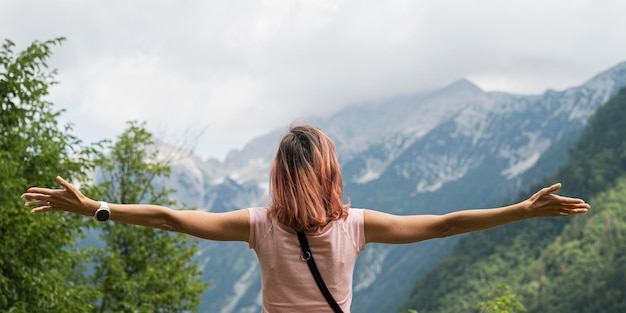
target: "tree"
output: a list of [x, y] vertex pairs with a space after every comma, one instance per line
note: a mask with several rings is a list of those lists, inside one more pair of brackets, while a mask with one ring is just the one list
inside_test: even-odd
[[57, 39], [41, 42], [36, 41], [19, 53], [14, 52], [15, 44], [9, 40], [5, 40], [0, 51], [0, 191], [0, 236], [2, 243], [0, 250], [0, 312], [83, 312], [89, 307], [95, 296], [85, 283], [83, 273], [83, 254], [73, 249], [74, 239], [82, 233], [83, 220], [60, 212], [35, 216], [23, 208], [23, 200], [18, 196], [30, 186], [55, 186], [55, 175], [62, 175], [70, 179], [80, 179], [83, 175], [90, 149], [81, 146], [80, 140], [69, 133], [72, 126], [60, 126], [56, 120], [63, 112], [53, 108], [53, 104], [45, 100], [49, 89], [54, 83], [56, 71], [47, 69], [47, 60], [51, 55], [51, 48], [65, 39]]
[[485, 295], [488, 298], [483, 302], [478, 303], [477, 306], [480, 310], [480, 313], [506, 313], [523, 312], [527, 310], [524, 307], [516, 298], [515, 294], [510, 291], [510, 287], [505, 284], [499, 284], [491, 288], [492, 289]]
[[[106, 243], [106, 248], [97, 252], [94, 282], [101, 295], [96, 312], [176, 312], [196, 310], [199, 303], [199, 296], [208, 285], [200, 280], [201, 272], [196, 261], [191, 260], [196, 251], [196, 240], [182, 234], [171, 233], [158, 229], [140, 227], [132, 225], [105, 223], [102, 227], [102, 238]], [[93, 197], [116, 203], [148, 203], [172, 206], [178, 205], [167, 197], [174, 191], [154, 186], [154, 179], [160, 176], [167, 176], [170, 170], [166, 163], [159, 159], [159, 152], [155, 147], [151, 133], [146, 130], [144, 124], [130, 121], [128, 127], [109, 148], [109, 154], [102, 153], [94, 160], [100, 170], [98, 176], [101, 182], [96, 186], [87, 189], [86, 193]]]

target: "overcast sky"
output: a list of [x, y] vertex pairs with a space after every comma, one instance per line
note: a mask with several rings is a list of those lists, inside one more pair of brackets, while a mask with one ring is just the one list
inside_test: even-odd
[[128, 120], [147, 121], [150, 131], [175, 138], [204, 131], [195, 150], [200, 156], [222, 159], [229, 149], [241, 147], [252, 138], [306, 117], [332, 114], [346, 105], [439, 88], [459, 78], [467, 78], [483, 89], [529, 94], [579, 85], [599, 72], [626, 60], [626, 1], [615, 0], [521, 1], [375, 1], [365, 0], [343, 1], [256, 1], [158, 1], [0, 0], [0, 39], [9, 38], [22, 48], [33, 41], [65, 36], [67, 40], [55, 50], [49, 65], [59, 70], [50, 99], [57, 107], [66, 109], [63, 119], [74, 124], [74, 133], [87, 142], [118, 136]]

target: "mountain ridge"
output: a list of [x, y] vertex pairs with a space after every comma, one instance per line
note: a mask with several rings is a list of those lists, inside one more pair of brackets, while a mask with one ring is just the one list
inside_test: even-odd
[[[321, 128], [335, 141], [344, 177], [346, 194], [355, 206], [372, 208], [400, 214], [441, 213], [470, 206], [479, 207], [521, 192], [522, 186], [537, 182], [540, 178], [523, 176], [533, 169], [552, 145], [585, 125], [589, 116], [622, 86], [626, 85], [626, 61], [595, 76], [580, 86], [558, 91], [547, 91], [538, 95], [516, 95], [498, 92], [485, 92], [467, 80], [461, 79], [439, 90], [428, 93], [399, 96], [377, 103], [348, 107], [327, 118], [311, 118], [309, 122]], [[286, 127], [255, 138], [241, 149], [230, 151], [225, 161], [194, 167], [194, 174], [183, 165], [172, 164], [170, 180], [162, 183], [177, 190], [176, 198], [183, 202], [198, 195], [202, 196], [194, 206], [211, 211], [225, 211], [268, 204], [269, 200], [267, 178], [278, 141]], [[402, 297], [407, 297], [412, 283], [449, 251], [457, 238], [407, 246], [368, 246], [357, 264], [353, 307], [355, 311], [383, 312], [397, 309]], [[245, 253], [242, 258], [231, 244], [202, 242], [199, 256], [207, 268], [204, 278], [216, 283], [203, 295], [202, 311], [241, 312], [255, 312], [259, 310], [260, 281], [257, 272], [249, 273], [256, 261], [253, 253]], [[546, 175], [566, 157], [571, 140], [557, 150], [553, 166], [541, 172]], [[198, 169], [210, 167], [210, 171], [198, 173]], [[209, 270], [218, 267], [220, 273]]]
[[570, 159], [557, 173], [523, 194], [517, 200], [524, 199], [541, 186], [555, 182], [562, 182], [563, 186], [559, 193], [581, 197], [591, 203], [591, 208], [587, 214], [569, 218], [532, 219], [472, 234], [463, 238], [458, 246], [434, 268], [421, 278], [413, 288], [412, 297], [404, 304], [404, 308], [415, 308], [422, 312], [470, 312], [479, 310], [472, 304], [478, 302], [489, 285], [504, 282], [509, 285], [530, 312], [623, 312], [626, 304], [623, 300], [626, 265], [623, 261], [624, 241], [619, 239], [626, 235], [625, 213], [626, 163], [626, 132], [626, 87], [594, 113], [572, 150]]

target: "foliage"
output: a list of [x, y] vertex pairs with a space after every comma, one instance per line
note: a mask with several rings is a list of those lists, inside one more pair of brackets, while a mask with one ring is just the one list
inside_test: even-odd
[[61, 175], [70, 179], [81, 179], [84, 168], [89, 166], [88, 157], [89, 149], [82, 147], [79, 139], [70, 134], [71, 126], [60, 126], [57, 121], [62, 112], [54, 109], [52, 103], [45, 100], [50, 88], [54, 83], [55, 70], [48, 70], [47, 63], [52, 47], [61, 43], [64, 38], [40, 42], [36, 41], [19, 53], [14, 52], [15, 44], [9, 40], [5, 40], [0, 51], [0, 191], [0, 235], [2, 242], [0, 253], [0, 312], [84, 312], [94, 295], [83, 282], [81, 253], [70, 249], [76, 237], [81, 233], [81, 219], [61, 213], [42, 214], [35, 216], [23, 208], [23, 200], [18, 196], [31, 186], [55, 186], [55, 175]]
[[[626, 231], [624, 220], [626, 202], [623, 196], [626, 192], [620, 177], [626, 177], [626, 88], [595, 112], [584, 130], [567, 163], [554, 177], [545, 180], [541, 185], [546, 185], [558, 181], [563, 183], [562, 194], [581, 196], [591, 202], [591, 211], [585, 215], [569, 218], [549, 218], [528, 220], [489, 230], [475, 233], [461, 239], [451, 255], [442, 259], [439, 265], [427, 274], [415, 285], [411, 298], [404, 306], [418, 308], [420, 312], [477, 312], [470, 303], [477, 303], [486, 286], [506, 282], [519, 298], [529, 312], [621, 312], [625, 311], [626, 269], [624, 240]], [[530, 195], [521, 195], [520, 200]], [[535, 186], [531, 190], [536, 190], [540, 186]]]
[[[98, 312], [178, 312], [195, 310], [199, 303], [199, 296], [208, 285], [199, 280], [201, 273], [197, 263], [191, 260], [196, 251], [196, 241], [183, 234], [173, 234], [162, 230], [123, 224], [104, 223], [102, 227], [102, 238], [106, 243], [106, 247], [96, 253], [95, 285], [102, 295], [98, 303]], [[146, 130], [143, 124], [130, 122], [128, 127], [115, 143], [109, 145], [109, 154], [100, 153], [95, 162], [100, 168], [101, 183], [86, 189], [86, 193], [93, 197], [116, 203], [147, 203], [165, 205], [177, 205], [167, 197], [173, 191], [156, 187], [153, 183], [154, 179], [160, 176], [169, 174], [169, 167], [159, 159], [159, 151], [155, 149], [151, 133]]]
[[491, 288], [489, 292], [485, 294], [488, 299], [476, 305], [480, 309], [480, 313], [510, 313], [526, 311], [523, 305], [516, 298], [515, 294], [511, 293], [509, 285], [499, 284]]
[[532, 310], [538, 312], [626, 312], [626, 236], [626, 175], [615, 183], [613, 187], [593, 198], [593, 210], [587, 216], [574, 219], [553, 242], [544, 250], [536, 261], [530, 262], [520, 282], [521, 289], [526, 291]]
[[570, 162], [559, 172], [557, 177], [567, 183], [567, 188], [576, 192], [580, 197], [588, 198], [611, 187], [618, 177], [626, 175], [626, 88], [623, 88], [619, 93], [598, 110], [590, 119], [588, 125], [583, 133], [577, 146], [571, 150]]

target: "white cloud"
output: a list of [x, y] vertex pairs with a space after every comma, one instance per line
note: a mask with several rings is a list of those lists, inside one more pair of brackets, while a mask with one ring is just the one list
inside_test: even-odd
[[626, 1], [459, 1], [251, 1], [113, 1], [28, 0], [0, 2], [0, 37], [13, 39], [22, 47], [35, 39], [44, 40], [64, 35], [69, 39], [55, 50], [50, 64], [59, 69], [60, 84], [54, 88], [51, 101], [68, 110], [64, 117], [75, 124], [76, 134], [88, 141], [113, 137], [123, 129], [126, 120], [147, 120], [149, 126], [180, 134], [187, 129], [208, 129], [196, 149], [201, 155], [223, 157], [228, 149], [241, 146], [253, 136], [284, 126], [300, 117], [329, 114], [350, 104], [436, 88], [462, 77], [468, 77], [484, 89], [537, 94], [548, 88], [561, 89], [579, 84], [598, 72], [626, 59], [626, 43], [623, 39], [623, 17]]

